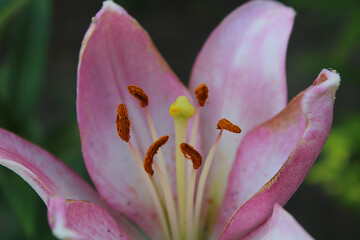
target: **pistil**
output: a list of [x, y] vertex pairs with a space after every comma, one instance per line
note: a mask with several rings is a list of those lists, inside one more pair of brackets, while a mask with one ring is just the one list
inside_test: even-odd
[[169, 110], [170, 114], [174, 117], [175, 133], [176, 164], [176, 172], [177, 186], [178, 200], [179, 222], [181, 239], [185, 238], [186, 230], [186, 195], [185, 172], [185, 158], [182, 153], [180, 149], [180, 144], [186, 142], [187, 128], [189, 120], [195, 113], [195, 109], [191, 103], [189, 102], [188, 98], [184, 96], [181, 96], [177, 98], [176, 102], [172, 104]]

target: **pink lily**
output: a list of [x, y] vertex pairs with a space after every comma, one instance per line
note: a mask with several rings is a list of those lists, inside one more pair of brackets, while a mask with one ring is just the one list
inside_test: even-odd
[[[224, 134], [219, 144], [207, 179], [201, 211], [201, 220], [198, 231], [204, 239], [312, 239], [298, 223], [282, 208], [300, 185], [323, 147], [331, 128], [335, 93], [340, 83], [340, 76], [334, 71], [323, 69], [312, 85], [287, 104], [285, 65], [286, 48], [295, 15], [293, 9], [273, 1], [251, 1], [232, 12], [212, 33], [197, 58], [191, 76], [189, 89], [193, 91], [199, 84], [206, 83], [210, 90], [210, 97], [201, 111], [199, 128], [195, 147], [205, 154], [210, 150], [218, 134], [215, 123], [224, 117], [240, 125], [243, 131], [241, 135]], [[144, 156], [153, 139], [148, 126], [148, 110], [159, 136], [170, 135], [170, 142], [175, 143], [175, 129], [168, 108], [180, 94], [185, 96], [194, 104], [193, 97], [177, 78], [163, 59], [144, 30], [125, 10], [111, 1], [105, 1], [103, 7], [95, 16], [84, 38], [80, 53], [78, 72], [78, 85], [77, 108], [84, 161], [97, 190], [93, 189], [73, 171], [47, 152], [5, 130], [0, 129], [0, 164], [14, 171], [30, 184], [48, 207], [48, 220], [55, 236], [61, 239], [166, 239], [166, 235], [177, 240], [170, 226], [169, 235], [164, 233], [160, 216], [156, 210], [129, 148], [118, 136], [114, 121], [117, 104], [126, 103], [131, 123], [131, 140], [138, 154]], [[174, 156], [176, 144], [172, 144], [161, 149], [169, 173], [172, 196], [177, 199]], [[138, 106], [137, 102], [127, 91], [126, 87], [131, 84], [141, 87], [149, 95], [150, 103], [146, 111]], [[190, 130], [197, 122], [190, 121]]]

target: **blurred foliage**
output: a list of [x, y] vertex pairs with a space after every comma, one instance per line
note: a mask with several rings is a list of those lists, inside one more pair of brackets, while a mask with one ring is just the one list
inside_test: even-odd
[[[4, 58], [1, 62], [0, 69], [1, 82], [0, 80], [0, 122], [7, 129], [20, 131], [25, 136], [30, 138], [41, 137], [34, 135], [40, 133], [37, 128], [33, 129], [36, 115], [32, 114], [38, 102], [43, 85], [48, 45], [50, 25], [50, 1], [46, 0], [31, 0], [25, 1], [18, 0], [14, 1], [7, 1], [0, 11], [5, 13], [3, 19], [5, 23], [11, 18], [13, 18], [8, 25], [2, 25], [2, 32], [6, 30], [7, 36], [2, 35], [2, 39], [7, 45]], [[22, 121], [26, 118], [29, 121]]]
[[[0, 44], [7, 46], [1, 53], [0, 72], [0, 126], [15, 132], [34, 142], [41, 144], [44, 139], [44, 135], [36, 114], [40, 95], [43, 88], [50, 31], [51, 1], [45, 0], [1, 0], [0, 5]], [[0, 200], [0, 204], [7, 200], [12, 209], [1, 209], [0, 223], [0, 239], [52, 239], [50, 232], [45, 221], [39, 221], [39, 217], [43, 218], [47, 215], [43, 208], [43, 204], [36, 194], [22, 179], [2, 167], [0, 173], [0, 185], [3, 196]], [[16, 215], [17, 219], [6, 216], [10, 212]], [[18, 227], [17, 220], [23, 227]]]
[[[325, 193], [330, 194], [339, 204], [356, 213], [360, 221], [360, 119], [358, 91], [360, 82], [360, 0], [347, 0], [343, 1], [331, 0], [306, 1], [300, 0], [291, 0], [286, 3], [300, 12], [306, 12], [310, 21], [303, 23], [313, 37], [313, 43], [304, 42], [305, 48], [295, 54], [293, 61], [288, 65], [296, 66], [302, 72], [316, 72], [325, 66], [334, 68], [341, 74], [342, 80], [337, 96], [342, 100], [341, 106], [337, 100], [335, 104], [334, 123], [328, 139], [318, 160], [311, 170], [305, 183], [321, 186]], [[335, 38], [333, 32], [336, 32]]]
[[360, 220], [360, 114], [355, 115], [351, 115], [345, 120], [341, 122], [338, 126], [334, 126], [322, 152], [322, 155], [317, 164], [314, 165], [307, 178], [307, 182], [311, 184], [316, 184], [322, 186], [325, 192], [332, 196], [344, 206], [356, 212]]
[[[360, 1], [356, 0], [346, 0], [342, 1], [334, 0], [320, 0], [314, 1], [290, 0], [285, 3], [298, 11], [302, 12], [306, 11], [310, 15], [309, 19], [314, 22], [308, 22], [306, 26], [313, 37], [312, 40], [315, 44], [313, 44], [314, 49], [310, 49], [298, 54], [295, 65], [301, 67], [302, 71], [311, 71], [316, 69], [316, 71], [324, 66], [333, 66], [336, 70], [342, 74], [342, 78], [355, 84], [360, 84], [359, 58], [360, 44]], [[316, 44], [319, 40], [324, 44]], [[337, 33], [335, 38], [333, 35], [334, 31]], [[324, 42], [324, 37], [329, 39]], [[315, 27], [317, 31], [313, 31]]]

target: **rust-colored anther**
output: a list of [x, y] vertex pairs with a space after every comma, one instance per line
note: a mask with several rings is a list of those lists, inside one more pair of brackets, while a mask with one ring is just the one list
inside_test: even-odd
[[240, 133], [241, 131], [240, 127], [231, 123], [229, 120], [225, 119], [221, 119], [221, 121], [220, 119], [217, 125], [217, 129], [221, 129], [229, 131], [235, 133]]
[[152, 170], [153, 159], [155, 155], [162, 146], [168, 141], [169, 137], [169, 136], [166, 135], [161, 137], [152, 144], [147, 151], [146, 155], [145, 156], [144, 163], [143, 163], [145, 171], [150, 174], [153, 175], [154, 173], [153, 168]]
[[180, 143], [180, 148], [185, 157], [191, 160], [193, 164], [193, 168], [196, 169], [197, 169], [201, 166], [202, 162], [202, 157], [200, 153], [194, 148], [190, 145], [186, 143], [182, 143], [181, 145]]
[[117, 116], [116, 120], [117, 130], [120, 137], [123, 141], [128, 142], [130, 138], [130, 125], [131, 123], [128, 116], [127, 109], [125, 104], [119, 104], [117, 110]]
[[127, 88], [130, 94], [139, 100], [139, 103], [141, 107], [144, 107], [149, 105], [149, 99], [145, 92], [144, 93], [143, 89], [134, 85], [128, 85]]
[[207, 84], [200, 84], [194, 91], [195, 94], [198, 102], [200, 106], [204, 107], [206, 100], [207, 100], [209, 91], [207, 86], [205, 85]]

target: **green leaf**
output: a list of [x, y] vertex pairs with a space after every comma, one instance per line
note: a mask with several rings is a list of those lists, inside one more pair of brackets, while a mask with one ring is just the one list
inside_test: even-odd
[[5, 85], [6, 89], [2, 90], [6, 95], [3, 100], [3, 107], [11, 118], [6, 120], [12, 124], [11, 128], [16, 129], [24, 125], [23, 120], [28, 118], [34, 112], [38, 102], [44, 79], [44, 74], [46, 66], [46, 61], [49, 37], [50, 21], [51, 1], [47, 0], [31, 0], [11, 22], [11, 28], [9, 27], [9, 31], [7, 44], [3, 64], [0, 68], [0, 74], [6, 77], [2, 81], [1, 85]]
[[33, 111], [38, 99], [43, 83], [46, 64], [47, 48], [49, 35], [50, 5], [49, 0], [34, 0], [29, 8], [29, 15], [28, 15], [25, 23], [21, 29], [25, 35], [25, 38], [18, 40], [18, 44], [24, 45], [25, 48], [21, 54], [20, 65], [21, 69], [17, 69], [19, 72], [17, 80], [17, 87], [15, 97], [15, 102], [16, 108], [15, 115], [17, 119], [22, 119], [32, 111]]
[[311, 170], [307, 178], [307, 183], [319, 185], [319, 186], [323, 187], [324, 191], [335, 198], [336, 200], [344, 205], [357, 211], [359, 218], [360, 216], [360, 174], [359, 176], [360, 168], [360, 116], [358, 113], [350, 116], [339, 126], [334, 126], [324, 147], [322, 154], [317, 162]]
[[36, 194], [24, 181], [13, 173], [1, 167], [0, 176], [0, 184], [1, 190], [5, 198], [8, 202], [18, 218], [22, 226], [25, 233], [27, 239], [34, 239], [36, 233], [36, 229], [37, 221], [35, 221], [38, 210], [40, 198]]
[[0, 38], [4, 27], [10, 18], [12, 17], [20, 10], [30, 1], [28, 0], [2, 0], [0, 3]]
[[359, 16], [360, 7], [355, 8], [351, 11], [349, 11], [347, 21], [339, 37], [338, 43], [336, 47], [332, 57], [338, 61], [340, 65], [344, 65], [348, 63], [351, 57], [360, 47], [360, 41], [359, 43], [360, 35], [360, 14]]

